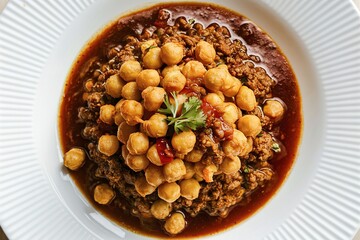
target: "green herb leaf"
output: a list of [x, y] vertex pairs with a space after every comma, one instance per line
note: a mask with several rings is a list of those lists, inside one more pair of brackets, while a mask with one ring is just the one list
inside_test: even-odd
[[179, 104], [176, 93], [172, 92], [171, 94], [174, 99], [174, 104], [170, 103], [167, 93], [164, 97], [164, 104], [166, 105], [166, 109], [159, 109], [158, 112], [162, 113], [168, 116], [166, 120], [168, 121], [169, 125], [173, 125], [176, 133], [177, 133], [191, 129], [192, 130], [196, 130], [201, 127], [205, 127], [206, 117], [200, 107], [202, 103], [201, 100], [196, 97], [191, 97], [187, 99], [183, 106], [181, 114], [178, 118], [176, 114], [179, 108]]
[[281, 151], [281, 149], [278, 143], [273, 143], [271, 149], [276, 153], [282, 152]]
[[249, 167], [247, 166], [246, 166], [243, 171], [245, 173], [249, 173], [250, 171]]
[[189, 25], [190, 23], [191, 25], [195, 23], [195, 19], [189, 19], [188, 21]]
[[245, 76], [243, 76], [243, 78], [242, 76], [240, 80], [242, 84], [247, 83], [248, 82], [248, 78]]

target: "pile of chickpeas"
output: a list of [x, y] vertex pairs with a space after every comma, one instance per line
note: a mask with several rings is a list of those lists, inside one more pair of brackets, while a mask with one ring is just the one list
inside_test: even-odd
[[[209, 66], [215, 61], [216, 53], [213, 45], [205, 41], [198, 42], [195, 49], [195, 59], [184, 63], [182, 62], [185, 50], [182, 44], [174, 42], [168, 42], [159, 47], [153, 39], [141, 44], [142, 62], [130, 60], [124, 62], [119, 69], [119, 74], [111, 75], [105, 82], [106, 93], [112, 97], [119, 99], [116, 105], [108, 104], [101, 106], [99, 119], [105, 124], [118, 126], [117, 135], [103, 134], [98, 141], [98, 151], [107, 156], [112, 156], [120, 150], [126, 165], [135, 172], [144, 172], [135, 180], [135, 188], [139, 195], [144, 197], [156, 191], [159, 199], [152, 204], [151, 213], [156, 219], [165, 220], [164, 229], [171, 234], [177, 234], [185, 228], [186, 222], [183, 214], [179, 212], [172, 212], [172, 203], [181, 197], [191, 200], [198, 198], [201, 188], [201, 181], [212, 182], [215, 174], [233, 174], [240, 170], [241, 164], [240, 157], [252, 152], [253, 140], [262, 130], [260, 119], [256, 116], [250, 114], [242, 116], [242, 111], [251, 112], [257, 107], [257, 102], [253, 91], [230, 74], [225, 64], [213, 68]], [[197, 140], [194, 132], [190, 130], [174, 134], [171, 138], [171, 145], [175, 152], [174, 160], [166, 164], [162, 164], [154, 139], [166, 137], [169, 127], [166, 121], [167, 116], [156, 112], [163, 103], [165, 93], [179, 92], [185, 87], [187, 80], [203, 78], [203, 84], [208, 93], [203, 99], [224, 114], [222, 119], [234, 128], [233, 137], [221, 143], [226, 156], [218, 167], [214, 164], [206, 165], [201, 161], [204, 151], [194, 148]], [[64, 165], [73, 171], [83, 166], [86, 156], [84, 150], [79, 148], [73, 148], [64, 155]], [[108, 204], [115, 198], [115, 191], [107, 184], [99, 184], [94, 191], [94, 200], [100, 204]], [[268, 100], [264, 107], [264, 114], [274, 119], [280, 119], [284, 112], [283, 106], [276, 101]], [[177, 94], [178, 102], [182, 105], [186, 100], [186, 95]], [[143, 119], [145, 112], [152, 113], [149, 119]]]

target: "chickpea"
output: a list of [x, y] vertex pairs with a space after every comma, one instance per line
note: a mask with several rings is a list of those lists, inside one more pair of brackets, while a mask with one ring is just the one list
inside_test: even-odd
[[284, 108], [282, 104], [278, 101], [274, 100], [267, 100], [263, 109], [265, 115], [271, 118], [275, 119], [275, 121], [277, 121], [281, 119], [283, 117], [284, 113]]
[[239, 108], [243, 110], [250, 111], [254, 110], [257, 104], [256, 102], [256, 98], [254, 92], [249, 88], [245, 86], [241, 86], [241, 87], [235, 98], [236, 102], [236, 104]]
[[168, 182], [174, 182], [181, 179], [186, 173], [186, 168], [183, 161], [180, 159], [175, 159], [169, 163], [164, 165], [163, 167], [163, 171], [165, 179]]
[[206, 70], [204, 66], [201, 62], [192, 60], [185, 64], [182, 70], [183, 75], [187, 78], [190, 79], [203, 78], [206, 72]]
[[157, 111], [161, 106], [163, 102], [164, 98], [164, 96], [166, 93], [164, 89], [160, 87], [156, 87], [148, 86], [142, 93], [142, 97], [144, 100], [144, 106], [146, 110], [151, 111]]
[[201, 41], [197, 43], [195, 50], [195, 55], [196, 59], [205, 64], [210, 64], [213, 62], [214, 62], [216, 56], [216, 52], [212, 44], [209, 43], [205, 41], [201, 40]]
[[185, 160], [184, 164], [186, 169], [186, 173], [183, 177], [183, 179], [188, 179], [192, 178], [195, 174], [194, 165], [193, 163], [187, 162]]
[[172, 214], [166, 221], [164, 225], [165, 230], [170, 234], [175, 235], [179, 233], [185, 229], [186, 223], [185, 219], [183, 215], [183, 214], [177, 212], [173, 214]]
[[240, 80], [236, 79], [238, 78], [232, 77], [230, 74], [230, 78], [234, 80], [231, 81], [231, 85], [230, 87], [223, 90], [224, 95], [228, 97], [232, 97], [236, 96], [240, 89], [242, 85], [240, 81]]
[[98, 203], [104, 205], [110, 204], [109, 203], [115, 198], [115, 192], [108, 184], [104, 183], [96, 186], [94, 190], [94, 200]]
[[152, 193], [156, 190], [156, 187], [153, 186], [149, 184], [148, 183], [145, 178], [146, 177], [140, 177], [135, 180], [135, 188], [137, 192], [138, 192], [140, 196], [144, 197]]
[[145, 170], [145, 177], [148, 183], [153, 186], [156, 187], [162, 184], [165, 180], [162, 167], [157, 166], [153, 164], [149, 164], [149, 165]]
[[232, 124], [233, 124], [239, 119], [241, 115], [240, 111], [237, 106], [234, 103], [226, 102], [222, 104], [218, 107], [220, 108], [222, 112], [224, 112], [223, 116], [224, 121], [231, 125]]
[[134, 60], [126, 60], [121, 66], [119, 72], [121, 78], [128, 82], [131, 81], [135, 81], [137, 76], [141, 72], [142, 68], [139, 62]]
[[253, 147], [253, 141], [252, 137], [247, 137], [247, 143], [245, 149], [241, 152], [239, 156], [245, 156], [247, 155], [252, 151]]
[[141, 47], [141, 50], [143, 54], [152, 47], [157, 47], [156, 40], [152, 39], [147, 41], [142, 43], [140, 49]]
[[116, 98], [120, 98], [122, 89], [125, 84], [125, 82], [121, 79], [119, 75], [116, 74], [111, 76], [106, 80], [105, 87], [106, 93], [112, 97]]
[[162, 76], [165, 77], [167, 73], [171, 72], [172, 71], [180, 71], [180, 67], [176, 65], [171, 65], [173, 66], [166, 66], [162, 71]]
[[146, 69], [142, 71], [141, 71], [139, 75], [137, 76], [136, 81], [137, 85], [140, 90], [143, 90], [150, 86], [155, 87], [159, 85], [160, 81], [160, 77], [158, 71], [157, 71], [153, 69]]
[[169, 43], [165, 43], [161, 48], [161, 55], [160, 55], [163, 62], [168, 65], [175, 65], [179, 63], [182, 59], [184, 55], [184, 46], [179, 43], [167, 42]]
[[135, 155], [141, 155], [146, 154], [146, 153], [149, 148], [149, 141], [148, 136], [143, 133], [139, 132], [134, 132], [136, 133], [131, 133], [127, 142], [127, 148], [130, 154]]
[[127, 84], [123, 86], [121, 93], [122, 97], [125, 99], [139, 101], [141, 100], [141, 95], [136, 82], [128, 82]]
[[119, 126], [122, 122], [125, 122], [125, 120], [122, 116], [121, 114], [120, 107], [125, 100], [123, 99], [121, 99], [115, 106], [114, 120], [115, 124]]
[[165, 219], [170, 213], [172, 209], [172, 205], [169, 203], [162, 200], [158, 200], [154, 202], [151, 207], [150, 210], [153, 216], [157, 219]]
[[127, 122], [122, 122], [118, 127], [117, 133], [117, 137], [120, 142], [124, 144], [126, 144], [129, 138], [130, 134], [134, 133], [138, 131], [138, 128], [135, 126], [131, 126], [126, 123]]
[[145, 68], [152, 69], [160, 69], [163, 64], [162, 60], [161, 59], [161, 49], [158, 47], [153, 47], [155, 48], [150, 48], [147, 53], [143, 56], [143, 64]]
[[111, 156], [115, 154], [118, 151], [119, 147], [119, 142], [116, 136], [115, 135], [111, 135], [105, 134], [100, 137], [98, 141], [98, 151], [107, 156]]
[[205, 73], [204, 78], [204, 83], [206, 88], [214, 92], [219, 91], [223, 88], [224, 84], [229, 73], [227, 69], [222, 67], [217, 67], [215, 68], [210, 69]]
[[208, 93], [204, 98], [205, 101], [211, 105], [215, 107], [220, 105], [224, 102], [223, 101], [219, 95], [215, 93]]
[[166, 121], [167, 116], [164, 115], [159, 113], [155, 113], [155, 114], [151, 116], [149, 120], [145, 121], [142, 123], [142, 127], [145, 133], [150, 137], [154, 138], [165, 137], [168, 129], [168, 125]]
[[140, 122], [142, 117], [143, 117], [144, 111], [144, 109], [142, 105], [138, 102], [134, 100], [126, 100], [122, 103], [120, 107], [120, 111], [122, 116], [125, 120], [128, 125], [133, 126], [134, 126]]
[[223, 142], [222, 147], [223, 147], [223, 151], [228, 155], [232, 155], [236, 156], [240, 154], [246, 146], [247, 142], [247, 139], [244, 134], [240, 131], [234, 128], [233, 137], [231, 140], [227, 140]]
[[126, 145], [122, 145], [121, 148], [121, 154], [122, 158], [126, 161], [126, 159], [129, 154], [128, 149], [127, 151]]
[[134, 155], [128, 154], [125, 160], [125, 164], [131, 169], [136, 172], [142, 171], [142, 170], [146, 169], [150, 162], [149, 161], [145, 155]]
[[186, 179], [181, 181], [179, 185], [180, 185], [180, 188], [181, 196], [189, 200], [193, 200], [197, 198], [198, 198], [201, 187], [198, 181], [192, 178], [190, 179]]
[[182, 132], [181, 132], [178, 134], [175, 133], [172, 138], [171, 143], [173, 147], [178, 153], [186, 155], [184, 154], [186, 154], [193, 150], [194, 147], [196, 142], [196, 137], [194, 133], [190, 130]]
[[100, 107], [100, 113], [99, 117], [101, 121], [107, 124], [112, 125], [114, 122], [115, 107], [113, 105], [109, 104], [108, 104]]
[[191, 151], [185, 156], [185, 160], [189, 162], [199, 162], [201, 160], [204, 153], [204, 152], [200, 150], [195, 149]]
[[241, 161], [240, 161], [239, 157], [235, 156], [230, 156], [232, 157], [225, 157], [223, 161], [220, 166], [220, 170], [224, 173], [227, 174], [233, 174], [240, 170], [241, 165]]
[[239, 120], [237, 125], [239, 130], [243, 132], [246, 135], [244, 136], [249, 136], [254, 138], [261, 132], [262, 128], [260, 119], [257, 116], [253, 115], [246, 115], [239, 119]]
[[173, 182], [171, 183], [165, 182], [158, 187], [158, 196], [163, 200], [169, 203], [175, 202], [180, 196], [180, 187], [177, 183]]
[[64, 166], [70, 169], [71, 170], [76, 170], [83, 166], [83, 165], [85, 162], [86, 155], [84, 150], [80, 148], [73, 148], [71, 149], [65, 153], [64, 158]]
[[147, 153], [147, 157], [150, 161], [152, 163], [157, 166], [161, 166], [163, 165], [160, 159], [160, 157], [157, 150], [156, 145], [155, 143], [154, 145], [153, 145], [149, 148]]
[[184, 75], [179, 71], [172, 71], [168, 73], [167, 73], [162, 82], [163, 88], [168, 92], [174, 92], [172, 91], [178, 92], [182, 90], [185, 86], [186, 82], [186, 79]]
[[[177, 95], [176, 96], [176, 97], [178, 105], [178, 109], [176, 113], [177, 116], [181, 115], [182, 110], [183, 106], [183, 104], [187, 101], [188, 97], [187, 95], [183, 94], [179, 94]], [[173, 96], [169, 96], [169, 100], [172, 105], [175, 105], [175, 98], [174, 100]]]
[[196, 178], [200, 180], [204, 179], [207, 182], [213, 182], [213, 177], [216, 172], [218, 172], [218, 168], [214, 164], [208, 165], [203, 164], [201, 161], [200, 162], [196, 162], [194, 166], [195, 175], [195, 179]]

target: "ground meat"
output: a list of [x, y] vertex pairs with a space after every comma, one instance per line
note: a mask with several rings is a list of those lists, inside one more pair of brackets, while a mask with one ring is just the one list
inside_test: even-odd
[[253, 152], [257, 157], [258, 160], [262, 161], [266, 161], [273, 156], [272, 146], [274, 142], [271, 135], [270, 134], [266, 132], [262, 132], [261, 136], [256, 137], [254, 140], [254, 147]]

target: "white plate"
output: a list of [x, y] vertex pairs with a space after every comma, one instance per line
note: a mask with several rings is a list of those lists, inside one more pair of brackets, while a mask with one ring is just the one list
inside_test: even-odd
[[[208, 237], [214, 239], [234, 239], [240, 236], [244, 239], [350, 239], [355, 233], [360, 221], [360, 18], [350, 0], [323, 1], [247, 0], [211, 0], [235, 10], [250, 18], [272, 36], [288, 57], [298, 79], [303, 100], [304, 130], [298, 158], [288, 178], [275, 196], [261, 210], [237, 226], [219, 234]], [[85, 43], [106, 24], [127, 10], [143, 6], [152, 0], [130, 1], [42, 1], [11, 1], [0, 17], [0, 221], [10, 239], [129, 239], [142, 238], [112, 223], [96, 211], [79, 192], [70, 179], [67, 171], [63, 169], [56, 134], [58, 104], [61, 97], [63, 84], [72, 63]]]

